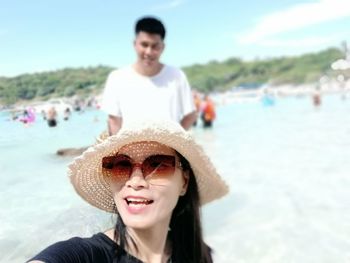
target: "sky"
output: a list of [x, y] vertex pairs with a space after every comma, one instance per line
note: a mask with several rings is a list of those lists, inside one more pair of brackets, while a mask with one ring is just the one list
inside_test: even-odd
[[317, 0], [309, 1], [287, 0], [258, 0], [252, 1], [230, 0], [138, 0], [119, 1], [115, 0], [34, 0], [29, 1], [19, 0], [0, 0], [0, 76], [11, 77], [23, 74], [57, 70], [69, 67], [84, 67], [104, 65], [118, 68], [133, 63], [136, 58], [133, 46], [135, 20], [146, 15], [156, 16], [162, 20], [167, 30], [165, 42], [166, 46], [162, 59], [164, 63], [180, 67], [206, 63], [213, 60], [222, 61], [234, 57], [246, 60], [261, 59], [302, 54], [323, 50], [329, 47], [340, 47], [343, 40], [350, 44], [350, 11], [348, 0]]

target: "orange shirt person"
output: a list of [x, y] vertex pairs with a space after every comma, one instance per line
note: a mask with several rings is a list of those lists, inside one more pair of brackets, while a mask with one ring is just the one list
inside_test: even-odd
[[204, 100], [202, 110], [201, 118], [203, 122], [203, 127], [212, 127], [212, 124], [216, 117], [215, 106], [213, 102], [209, 97], [207, 94], [204, 98]]

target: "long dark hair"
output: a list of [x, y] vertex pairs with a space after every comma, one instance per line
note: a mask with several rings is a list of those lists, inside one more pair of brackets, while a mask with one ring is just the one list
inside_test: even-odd
[[[172, 245], [172, 263], [212, 263], [211, 248], [204, 243], [203, 239], [200, 215], [200, 199], [196, 179], [189, 163], [181, 154], [177, 153], [178, 154], [183, 171], [189, 173], [189, 179], [187, 191], [185, 195], [180, 197], [176, 206], [173, 211], [170, 223], [170, 230], [168, 233], [168, 237]], [[115, 229], [115, 235], [122, 250], [120, 249], [116, 251], [117, 257], [119, 259], [128, 247], [128, 240], [130, 240], [137, 251], [137, 246], [130, 236], [127, 233], [126, 227], [122, 219], [117, 213], [118, 217]]]

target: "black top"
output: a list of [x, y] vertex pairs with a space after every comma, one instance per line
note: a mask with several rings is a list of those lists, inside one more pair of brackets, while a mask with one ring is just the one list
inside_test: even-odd
[[[89, 238], [85, 238], [75, 237], [65, 241], [58, 242], [48, 247], [30, 260], [39, 260], [48, 263], [112, 263], [115, 259], [114, 263], [141, 263], [143, 262], [129, 254], [103, 233], [98, 233]], [[116, 261], [116, 250], [122, 251], [120, 260]]]

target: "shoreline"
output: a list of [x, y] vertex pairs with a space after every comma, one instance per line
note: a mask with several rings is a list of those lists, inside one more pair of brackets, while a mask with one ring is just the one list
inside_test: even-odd
[[296, 85], [291, 84], [273, 85], [269, 85], [267, 84], [255, 89], [240, 89], [239, 87], [235, 87], [228, 91], [223, 92], [219, 93], [213, 93], [212, 96], [214, 100], [217, 104], [253, 102], [259, 101], [265, 97], [265, 96], [269, 96], [275, 99], [287, 97], [313, 96], [318, 95], [320, 96], [327, 95], [337, 94], [345, 96], [350, 96], [350, 79], [346, 82], [340, 83], [336, 81], [330, 81], [327, 83], [322, 84], [316, 83], [312, 83]]
[[[311, 96], [317, 93], [321, 95], [336, 94], [343, 94], [345, 95], [350, 94], [350, 79], [339, 84], [339, 81], [332, 80], [326, 83], [320, 84], [316, 82], [312, 83], [298, 84], [291, 84], [271, 85], [267, 84], [255, 89], [242, 89], [239, 87], [234, 87], [230, 90], [222, 92], [213, 92], [211, 95], [217, 103], [221, 104], [222, 101], [238, 102], [253, 101], [259, 100], [266, 94], [271, 95], [276, 98], [280, 98], [294, 96], [304, 96], [306, 95]], [[61, 100], [73, 106], [77, 96], [71, 97], [57, 97], [46, 100], [39, 99], [30, 101], [21, 100], [11, 105], [7, 106], [0, 104], [0, 111], [5, 112], [13, 112], [22, 111], [28, 107], [35, 107], [45, 105], [54, 100], [56, 101]], [[102, 93], [79, 100], [87, 101], [93, 97], [97, 104], [101, 103]]]

